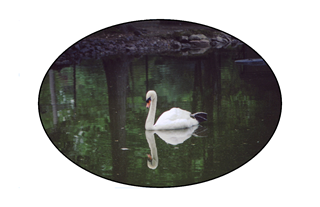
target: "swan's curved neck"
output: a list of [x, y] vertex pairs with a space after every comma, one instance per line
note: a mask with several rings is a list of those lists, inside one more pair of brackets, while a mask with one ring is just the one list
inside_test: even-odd
[[148, 116], [146, 120], [145, 127], [146, 130], [154, 130], [154, 126], [156, 110], [157, 102], [157, 97], [155, 96], [151, 101], [150, 107], [149, 109]]

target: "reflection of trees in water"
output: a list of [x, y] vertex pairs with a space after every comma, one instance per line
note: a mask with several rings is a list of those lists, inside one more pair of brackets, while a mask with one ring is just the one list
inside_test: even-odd
[[54, 125], [56, 125], [58, 120], [57, 112], [57, 108], [55, 107], [57, 107], [56, 92], [55, 87], [54, 72], [53, 70], [49, 70], [49, 79], [50, 87], [51, 101], [53, 116], [53, 121]]
[[[214, 113], [219, 121], [219, 117], [221, 105], [221, 67], [220, 58], [217, 53], [213, 53], [210, 58], [200, 58], [197, 60], [195, 60], [195, 64], [193, 80], [192, 103], [192, 111], [203, 111], [207, 112], [208, 116], [208, 123], [204, 123], [211, 128], [216, 127], [213, 125]], [[209, 173], [212, 177], [212, 173], [207, 170], [212, 168], [214, 157], [214, 152], [213, 148], [215, 135], [213, 134], [213, 130], [210, 130], [208, 136], [211, 139], [203, 139], [203, 146], [207, 146], [201, 150], [203, 150], [202, 161], [202, 165], [205, 173]], [[188, 166], [191, 168], [193, 166], [191, 158], [188, 162]], [[190, 147], [189, 152], [190, 155], [194, 154], [193, 150]], [[218, 132], [219, 130], [217, 127], [216, 129]]]
[[[206, 59], [203, 63], [204, 67], [204, 84], [206, 89], [206, 101], [204, 101], [204, 108], [210, 116], [207, 118], [211, 120], [210, 127], [215, 129], [219, 135], [219, 128], [214, 126], [213, 122], [214, 118], [214, 113], [216, 114], [218, 121], [220, 117], [221, 101], [221, 65], [220, 58], [217, 53], [214, 53], [211, 58]], [[214, 164], [215, 155], [214, 150], [214, 142], [215, 134], [212, 132], [215, 130], [210, 130], [209, 136], [211, 139], [204, 139], [204, 145], [207, 146], [204, 150], [204, 177], [209, 177], [214, 173], [210, 170]]]
[[[203, 111], [203, 90], [202, 72], [201, 67], [201, 60], [196, 60], [195, 63], [194, 74], [193, 78], [194, 80], [193, 87], [193, 91], [192, 98], [193, 100], [191, 104], [192, 105], [191, 110], [192, 108], [192, 112], [198, 111], [198, 109], [202, 111]], [[199, 107], [198, 105], [198, 101], [199, 102], [201, 103]]]
[[112, 169], [114, 179], [122, 182], [126, 182], [127, 162], [126, 152], [121, 149], [126, 147], [126, 104], [127, 94], [128, 78], [128, 74], [130, 63], [128, 59], [124, 56], [120, 58], [113, 58], [103, 59], [103, 66], [106, 76], [108, 88], [108, 97], [109, 103], [108, 103], [110, 119], [111, 141], [112, 158], [113, 162], [112, 161], [113, 171]]
[[[70, 86], [68, 75], [63, 75], [61, 74], [61, 70], [56, 71], [56, 70], [51, 69], [48, 71], [49, 81], [49, 86], [51, 102], [51, 105], [53, 117], [53, 124], [55, 127], [58, 123], [58, 111], [61, 111], [62, 109], [66, 109], [70, 108], [75, 109], [76, 107], [76, 65], [73, 65], [73, 84], [74, 85]], [[64, 94], [69, 93], [69, 94], [73, 93], [73, 99], [69, 100], [69, 104], [65, 97], [61, 100], [59, 100], [59, 98], [61, 99], [60, 94], [61, 91]], [[40, 104], [42, 102], [41, 97], [43, 88], [41, 88], [40, 95], [39, 106], [40, 110], [44, 110], [40, 107], [44, 107]], [[57, 86], [62, 85], [57, 91], [56, 86], [56, 80], [58, 84], [59, 85]], [[56, 78], [55, 74], [58, 74]], [[73, 103], [73, 107], [71, 106], [72, 104], [70, 103]], [[43, 111], [46, 112], [46, 110]], [[65, 118], [64, 116], [63, 119]]]

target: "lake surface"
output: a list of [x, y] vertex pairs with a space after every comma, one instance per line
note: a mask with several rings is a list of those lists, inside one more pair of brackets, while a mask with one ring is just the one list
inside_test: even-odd
[[[113, 181], [139, 186], [161, 187], [182, 186], [210, 180], [226, 174], [238, 168], [250, 160], [267, 144], [277, 127], [281, 111], [281, 95], [277, 81], [272, 71], [264, 62], [257, 64], [235, 63], [236, 59], [261, 58], [245, 44], [236, 48], [218, 49], [207, 52], [203, 55], [176, 55], [172, 54], [132, 56], [116, 56], [82, 60], [79, 64], [57, 70], [50, 69], [44, 79], [39, 93], [39, 113], [45, 131], [56, 148], [74, 163], [94, 174]], [[163, 132], [145, 131], [144, 125], [148, 112], [145, 95], [148, 90], [156, 90], [158, 97], [156, 119], [165, 111], [173, 107], [177, 107], [193, 112], [203, 111], [208, 113], [208, 120], [193, 128]], [[153, 161], [148, 161], [148, 153]]]

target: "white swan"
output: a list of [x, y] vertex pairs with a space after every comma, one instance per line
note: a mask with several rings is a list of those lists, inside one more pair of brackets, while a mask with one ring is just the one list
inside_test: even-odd
[[177, 129], [188, 128], [199, 124], [199, 122], [206, 121], [207, 119], [207, 114], [203, 112], [200, 112], [193, 114], [185, 110], [178, 108], [173, 108], [168, 111], [164, 112], [158, 119], [156, 123], [154, 125], [156, 109], [157, 101], [157, 95], [155, 91], [151, 90], [147, 92], [146, 96], [146, 100], [147, 104], [146, 107], [148, 108], [150, 107], [148, 114], [148, 116], [145, 123], [145, 129], [148, 130], [164, 130]]

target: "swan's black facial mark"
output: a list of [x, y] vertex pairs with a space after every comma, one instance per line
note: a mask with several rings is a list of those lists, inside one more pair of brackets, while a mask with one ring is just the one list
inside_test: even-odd
[[147, 104], [146, 105], [147, 108], [151, 107], [150, 106], [151, 101], [151, 97], [149, 97], [146, 101]]

